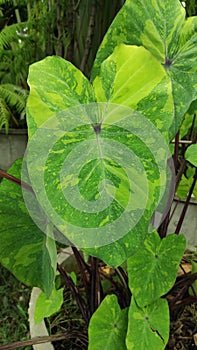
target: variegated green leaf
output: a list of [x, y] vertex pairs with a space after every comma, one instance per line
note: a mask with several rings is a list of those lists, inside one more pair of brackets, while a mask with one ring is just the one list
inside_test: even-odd
[[125, 4], [116, 17], [109, 29], [98, 51], [93, 71], [93, 79], [99, 71], [101, 64], [113, 51], [116, 46], [121, 43], [132, 45], [143, 46], [164, 66], [171, 80], [172, 88], [172, 95], [174, 103], [174, 120], [170, 128], [170, 134], [172, 138], [180, 126], [183, 116], [189, 107], [190, 103], [197, 97], [197, 62], [196, 58], [197, 52], [197, 18], [193, 17], [185, 20], [185, 11], [179, 0], [142, 0], [136, 1], [130, 0], [126, 0]]
[[[4, 179], [0, 185], [0, 232], [1, 236], [0, 253], [0, 262], [14, 274], [19, 280], [28, 285], [40, 287], [48, 295], [50, 295], [52, 289], [55, 276], [56, 266], [56, 249], [55, 242], [41, 231], [34, 223], [30, 217], [25, 205], [22, 194], [21, 187], [9, 181]], [[20, 178], [21, 168], [21, 160], [17, 160], [8, 172], [18, 178]], [[34, 195], [30, 193], [32, 204], [35, 200]], [[39, 220], [43, 220], [42, 215]]]
[[53, 57], [48, 57], [41, 61], [31, 65], [28, 80], [31, 90], [30, 96], [28, 100], [27, 109], [28, 131], [30, 136], [35, 132], [37, 128], [54, 115], [70, 107], [91, 102], [94, 102], [94, 96], [91, 84], [77, 68], [69, 62], [57, 56], [51, 56]]
[[142, 47], [130, 46], [122, 44], [116, 47], [112, 55], [102, 63], [100, 73], [96, 78], [93, 83], [95, 94], [97, 101], [108, 101], [130, 107], [140, 112], [156, 125], [156, 126], [163, 134], [168, 132], [173, 119], [173, 105], [171, 83], [169, 76], [166, 74], [165, 70], [149, 51], [148, 51]]
[[[127, 349], [132, 350], [143, 350], [147, 349], [156, 350], [164, 350], [169, 336], [169, 315], [168, 304], [165, 299], [159, 299], [149, 305], [142, 308], [138, 306], [133, 296], [131, 303], [128, 316], [129, 316], [128, 328], [126, 340]], [[144, 295], [146, 292], [145, 286], [144, 288]]]
[[141, 219], [132, 230], [132, 232], [129, 232], [124, 236], [118, 240], [110, 244], [105, 245], [102, 247], [86, 248], [85, 251], [89, 254], [93, 256], [98, 257], [111, 267], [116, 267], [122, 264], [129, 257], [133, 254], [139, 249], [140, 249], [143, 241], [147, 233], [150, 220], [150, 215], [148, 211], [145, 211], [143, 216]]
[[185, 239], [183, 235], [178, 236], [173, 234], [169, 235], [161, 240], [157, 232], [153, 232], [147, 236], [142, 246], [132, 257], [128, 259], [128, 265], [129, 286], [138, 304], [142, 307], [153, 302], [170, 290], [174, 283], [176, 278], [179, 264], [185, 249]]
[[127, 329], [127, 319], [128, 309], [121, 310], [115, 295], [107, 295], [98, 308], [92, 316], [90, 320], [88, 332], [89, 336], [89, 343], [88, 350], [95, 350], [100, 349], [107, 350], [111, 349], [116, 350], [127, 350], [126, 346], [125, 341]]
[[[152, 121], [151, 114], [154, 109], [147, 100], [155, 100], [159, 96], [163, 96], [162, 104], [157, 104], [157, 111], [167, 118], [154, 123], [161, 129], [166, 130], [170, 119], [171, 102], [168, 91], [170, 88], [168, 79], [164, 69], [159, 64], [144, 48], [134, 48], [123, 45], [116, 50], [112, 59], [104, 63], [104, 68], [99, 79], [94, 82], [95, 97], [90, 83], [72, 64], [55, 57], [46, 59], [33, 65], [30, 71], [29, 81], [31, 90], [28, 105], [29, 114], [28, 123], [32, 136], [28, 146], [28, 166], [31, 182], [39, 202], [48, 217], [63, 235], [70, 241], [81, 248], [86, 249], [93, 255], [100, 257], [109, 264], [115, 266], [119, 265], [139, 247], [145, 236], [153, 213], [162, 196], [166, 183], [166, 162], [170, 155], [162, 135], [146, 117], [128, 108], [141, 104], [141, 113], [145, 111]], [[125, 82], [124, 63], [125, 58], [127, 63], [126, 68], [134, 77], [134, 81]], [[111, 76], [108, 65], [117, 65]], [[134, 94], [133, 100], [130, 105], [128, 91]], [[122, 88], [124, 82], [123, 98], [117, 96]], [[136, 77], [131, 65], [139, 71]], [[145, 59], [144, 68], [140, 74], [141, 64]], [[96, 98], [98, 103], [86, 103]], [[148, 66], [152, 66], [150, 73], [146, 73]], [[124, 97], [128, 102], [123, 104]], [[35, 122], [39, 127], [36, 131]], [[139, 61], [136, 66], [135, 59]], [[164, 93], [162, 86], [166, 88]]]
[[108, 103], [90, 104], [68, 109], [50, 119], [32, 136], [28, 148], [28, 168], [32, 185], [36, 193], [37, 199], [47, 215], [59, 231], [73, 243], [82, 248], [89, 248], [92, 255], [102, 257], [108, 264], [116, 265], [120, 264], [138, 248], [148, 230], [148, 226], [152, 215], [163, 193], [166, 177], [166, 161], [169, 154], [162, 136], [154, 126], [142, 115], [128, 108]]

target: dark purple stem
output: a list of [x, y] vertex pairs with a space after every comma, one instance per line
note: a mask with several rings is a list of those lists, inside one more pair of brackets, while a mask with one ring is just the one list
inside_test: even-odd
[[29, 185], [26, 183], [15, 177], [10, 174], [9, 174], [2, 170], [0, 170], [0, 177], [4, 178], [16, 184], [33, 193], [34, 194], [33, 188]]

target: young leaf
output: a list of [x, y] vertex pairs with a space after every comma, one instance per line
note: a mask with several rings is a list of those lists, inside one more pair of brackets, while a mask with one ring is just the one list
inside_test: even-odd
[[194, 145], [189, 146], [186, 152], [185, 157], [188, 161], [196, 167], [197, 167], [197, 144], [192, 144]]
[[197, 51], [197, 17], [191, 17], [185, 21], [185, 11], [179, 0], [164, 1], [162, 0], [153, 0], [147, 1], [141, 0], [137, 1], [127, 0], [124, 5], [116, 17], [105, 36], [97, 54], [93, 70], [92, 78], [95, 78], [99, 71], [102, 63], [113, 51], [116, 46], [121, 43], [132, 45], [143, 46], [164, 66], [171, 80], [172, 88], [172, 96], [174, 103], [174, 121], [170, 129], [170, 134], [171, 138], [175, 135], [181, 123], [184, 114], [193, 100], [197, 97], [196, 89], [197, 79], [197, 63], [196, 59]]
[[39, 295], [36, 303], [34, 317], [36, 325], [37, 324], [41, 322], [45, 317], [48, 317], [59, 311], [63, 302], [63, 288], [58, 290], [57, 291], [54, 287], [49, 297], [47, 297], [46, 293], [42, 292]]
[[[169, 315], [168, 304], [165, 299], [159, 299], [149, 305], [142, 308], [138, 306], [136, 302], [134, 297], [132, 297], [131, 303], [128, 316], [129, 318], [127, 335], [126, 340], [127, 349], [132, 350], [143, 350], [147, 349], [156, 350], [164, 350], [169, 336]], [[146, 289], [144, 289], [144, 293], [146, 293]]]
[[[4, 179], [0, 185], [0, 234], [4, 237], [1, 239], [0, 250], [0, 262], [7, 268], [22, 282], [30, 286], [36, 286], [40, 288], [48, 295], [50, 295], [52, 289], [55, 276], [56, 267], [54, 267], [55, 263], [56, 249], [55, 242], [48, 238], [34, 223], [30, 217], [25, 205], [22, 194], [21, 187], [5, 179]], [[9, 170], [9, 173], [18, 178], [20, 178], [21, 170], [21, 160], [17, 160]], [[34, 195], [30, 192], [32, 203], [35, 201]], [[42, 215], [39, 219], [43, 220]], [[52, 255], [54, 259], [50, 259]]]
[[179, 264], [185, 249], [185, 239], [183, 235], [178, 236], [174, 234], [169, 235], [161, 240], [157, 232], [153, 232], [147, 236], [141, 248], [130, 258], [128, 260], [127, 267], [128, 265], [129, 286], [139, 306], [144, 307], [144, 306], [153, 302], [166, 293], [167, 293], [174, 283], [176, 278]]
[[96, 350], [98, 349], [107, 350], [111, 349], [116, 350], [127, 350], [125, 340], [127, 329], [127, 319], [128, 309], [121, 310], [115, 295], [107, 295], [99, 307], [92, 316], [90, 320], [88, 331], [89, 337], [89, 343], [88, 350]]
[[100, 72], [93, 83], [95, 94], [97, 101], [110, 101], [110, 102], [127, 106], [138, 111], [148, 118], [152, 122], [153, 122], [160, 131], [167, 134], [173, 119], [173, 105], [171, 83], [169, 77], [162, 66], [153, 56], [149, 51], [142, 47], [132, 46], [121, 44], [115, 48], [113, 53], [102, 63]]

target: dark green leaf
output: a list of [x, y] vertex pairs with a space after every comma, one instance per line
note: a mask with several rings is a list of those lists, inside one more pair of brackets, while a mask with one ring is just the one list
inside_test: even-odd
[[[0, 232], [1, 236], [0, 253], [0, 262], [13, 273], [19, 280], [28, 285], [40, 287], [49, 296], [52, 289], [55, 276], [55, 271], [54, 267], [55, 263], [56, 251], [55, 242], [41, 231], [34, 223], [30, 217], [25, 205], [22, 194], [21, 187], [9, 181], [4, 179], [0, 185]], [[17, 160], [8, 172], [18, 178], [20, 178], [21, 168], [21, 160]], [[34, 195], [30, 194], [33, 203], [35, 200]], [[43, 220], [42, 215], [40, 220]]]

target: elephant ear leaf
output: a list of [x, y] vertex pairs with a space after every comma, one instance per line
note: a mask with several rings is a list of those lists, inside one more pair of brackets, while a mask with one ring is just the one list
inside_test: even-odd
[[138, 350], [153, 349], [162, 350], [164, 349], [169, 337], [169, 322], [170, 324], [168, 304], [165, 299], [158, 299], [154, 302], [144, 307], [139, 307], [134, 297], [132, 297], [131, 304], [129, 310], [128, 317], [129, 319], [128, 324], [128, 328], [126, 340], [127, 349], [132, 350]]
[[[143, 306], [150, 304], [166, 293], [171, 289], [176, 279], [179, 264], [185, 249], [185, 237], [182, 235], [179, 236], [174, 234], [169, 235], [161, 240], [158, 233], [154, 231], [146, 237], [142, 246], [132, 257], [128, 259], [128, 266], [129, 286], [139, 306], [145, 307]], [[143, 264], [145, 260], [147, 264]], [[145, 289], [147, 293], [143, 293]]]
[[142, 46], [149, 50], [159, 63], [164, 66], [170, 78], [172, 87], [172, 96], [174, 104], [174, 121], [170, 128], [170, 138], [173, 138], [180, 126], [183, 116], [188, 109], [191, 103], [197, 96], [196, 88], [197, 80], [197, 62], [196, 58], [197, 52], [197, 17], [192, 17], [185, 20], [185, 11], [179, 0], [165, 1], [162, 0], [138, 1], [127, 0], [111, 25], [102, 42], [97, 54], [92, 74], [92, 81], [98, 75], [103, 61], [111, 54], [116, 46], [121, 43], [132, 45]]
[[121, 310], [115, 295], [107, 295], [93, 315], [90, 321], [88, 330], [89, 336], [89, 343], [88, 350], [94, 350], [101, 349], [105, 350], [112, 349], [117, 349], [126, 350], [125, 338], [126, 338], [127, 327], [128, 309]]
[[[35, 286], [40, 288], [49, 296], [52, 291], [56, 268], [56, 250], [55, 241], [43, 233], [34, 223], [29, 215], [24, 202], [21, 187], [6, 179], [4, 179], [0, 185], [0, 234], [4, 236], [0, 246], [0, 262], [15, 275], [15, 277], [28, 286]], [[17, 160], [9, 170], [10, 174], [18, 178], [20, 178], [22, 160]], [[33, 192], [32, 194], [32, 203], [35, 199]]]

